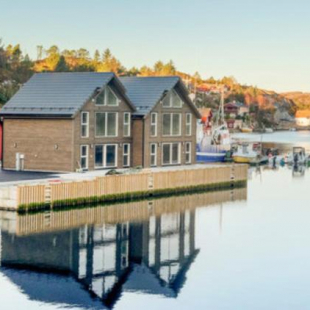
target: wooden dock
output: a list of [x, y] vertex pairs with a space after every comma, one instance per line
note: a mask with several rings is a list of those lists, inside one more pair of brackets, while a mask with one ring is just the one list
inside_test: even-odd
[[9, 210], [24, 211], [40, 209], [58, 208], [96, 203], [127, 200], [138, 198], [146, 198], [151, 196], [172, 195], [176, 193], [182, 193], [194, 191], [213, 190], [221, 188], [229, 188], [235, 186], [244, 186], [247, 180], [248, 165], [233, 165], [202, 166], [197, 169], [191, 169], [163, 170], [155, 172], [146, 170], [135, 174], [129, 174], [102, 176], [91, 179], [79, 180], [54, 180], [50, 182], [34, 183], [0, 188], [0, 208]]

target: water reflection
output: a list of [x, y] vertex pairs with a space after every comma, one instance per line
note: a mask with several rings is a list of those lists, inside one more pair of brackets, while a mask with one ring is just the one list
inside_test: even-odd
[[[195, 243], [196, 208], [219, 204], [229, 201], [246, 199], [247, 189], [237, 189], [227, 191], [176, 197], [93, 208], [19, 216], [8, 212], [1, 212], [1, 237], [2, 249], [1, 254], [2, 272], [26, 294], [31, 300], [86, 309], [102, 309], [103, 304], [110, 309], [125, 290], [158, 295], [168, 298], [176, 298], [186, 281], [186, 274], [199, 252]], [[219, 226], [221, 226], [222, 209], [221, 209]]]

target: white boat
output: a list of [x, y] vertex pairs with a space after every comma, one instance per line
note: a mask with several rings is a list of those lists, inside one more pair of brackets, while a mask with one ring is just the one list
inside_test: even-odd
[[286, 159], [286, 163], [292, 165], [303, 165], [308, 163], [309, 161], [309, 155], [306, 154], [305, 149], [306, 148], [300, 147], [293, 147], [293, 151], [287, 155]]
[[267, 157], [262, 155], [262, 147], [260, 143], [243, 142], [237, 144], [236, 149], [233, 153], [232, 157], [234, 162], [237, 163], [257, 164], [261, 164], [269, 162]]
[[265, 133], [273, 133], [274, 132], [272, 128], [265, 128]]
[[221, 102], [219, 109], [217, 121], [215, 125], [211, 123], [210, 119], [207, 119], [203, 114], [202, 120], [198, 122], [197, 127], [197, 139], [196, 160], [198, 163], [215, 162], [225, 162], [226, 153], [231, 149], [231, 142], [230, 135], [224, 116], [224, 99], [222, 91]]

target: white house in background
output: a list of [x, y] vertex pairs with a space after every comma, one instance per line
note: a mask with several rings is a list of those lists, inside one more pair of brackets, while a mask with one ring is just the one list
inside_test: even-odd
[[295, 116], [296, 120], [296, 125], [299, 127], [310, 127], [310, 110], [301, 110], [297, 111]]

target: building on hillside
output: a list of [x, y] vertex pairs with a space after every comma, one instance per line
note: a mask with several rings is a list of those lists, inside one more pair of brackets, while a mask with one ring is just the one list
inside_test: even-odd
[[40, 73], [33, 76], [2, 109], [0, 114], [3, 120], [3, 168], [8, 169], [42, 171], [75, 171], [79, 169], [90, 170], [105, 168], [119, 168], [131, 166], [132, 133], [131, 128], [131, 115], [135, 108], [127, 97], [123, 86], [117, 77], [112, 73]]
[[125, 88], [120, 80], [112, 73], [100, 73], [86, 72], [84, 73], [42, 73], [34, 75], [1, 110], [0, 115], [3, 121], [3, 168], [15, 170], [44, 171], [64, 172], [68, 171], [123, 168], [137, 165], [146, 167], [153, 166], [190, 164], [195, 162], [196, 129], [196, 119], [199, 113], [187, 95], [187, 90], [178, 77], [146, 78], [124, 78]]
[[196, 123], [201, 117], [197, 109], [189, 98], [187, 90], [179, 77], [175, 76], [168, 77], [124, 77], [120, 78], [127, 91], [127, 95], [137, 110], [133, 115], [133, 165], [137, 166], [150, 167], [172, 165], [182, 165], [195, 163], [196, 157]]
[[296, 125], [299, 127], [309, 127], [310, 125], [310, 110], [299, 110], [298, 112], [297, 110], [295, 117], [296, 121]]
[[234, 118], [238, 115], [239, 111], [239, 109], [237, 105], [233, 102], [230, 102], [224, 105], [224, 112], [227, 117]]

